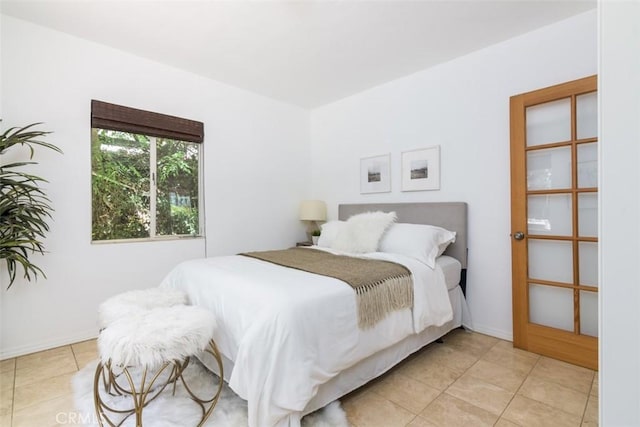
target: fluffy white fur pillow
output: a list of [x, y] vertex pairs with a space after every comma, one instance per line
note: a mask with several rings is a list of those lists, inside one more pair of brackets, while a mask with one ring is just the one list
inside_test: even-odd
[[446, 250], [447, 246], [455, 241], [456, 233], [437, 226], [412, 224], [400, 223], [392, 225], [382, 238], [380, 242], [380, 252], [396, 253], [416, 258], [431, 268], [435, 268], [435, 260], [439, 256]]
[[326, 223], [321, 226], [321, 234], [318, 240], [317, 246], [324, 247], [331, 247], [336, 237], [340, 231], [346, 226], [346, 222], [344, 221], [333, 220]]
[[392, 212], [386, 213], [378, 211], [376, 212], [368, 212], [352, 216], [346, 222], [344, 226], [337, 234], [331, 246], [334, 249], [352, 253], [361, 253], [376, 252], [378, 249], [378, 245], [382, 236], [389, 227], [396, 219], [396, 213]]

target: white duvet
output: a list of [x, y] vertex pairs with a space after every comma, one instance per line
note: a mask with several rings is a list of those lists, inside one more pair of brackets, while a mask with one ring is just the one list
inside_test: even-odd
[[218, 321], [214, 338], [222, 354], [235, 363], [228, 384], [239, 396], [248, 401], [248, 418], [251, 427], [276, 426], [298, 427], [303, 409], [315, 394], [319, 386], [366, 357], [432, 325], [441, 325], [452, 319], [452, 311], [442, 270], [438, 265], [434, 270], [412, 258], [388, 253], [372, 253], [363, 257], [388, 260], [405, 265], [412, 273], [414, 280], [414, 308], [392, 313], [370, 330], [360, 330], [357, 325], [356, 298], [352, 288], [340, 280], [305, 272], [242, 256], [230, 256], [193, 260], [179, 264], [164, 280], [160, 286], [181, 289], [188, 293], [190, 302], [213, 311]]

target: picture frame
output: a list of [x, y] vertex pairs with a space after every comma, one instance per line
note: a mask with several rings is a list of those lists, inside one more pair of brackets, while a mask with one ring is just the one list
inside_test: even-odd
[[440, 190], [440, 145], [430, 147], [402, 152], [401, 164], [402, 166], [402, 191], [415, 191], [436, 190]]
[[391, 191], [390, 155], [390, 154], [382, 155], [362, 158], [360, 162], [360, 190], [361, 194], [387, 192]]

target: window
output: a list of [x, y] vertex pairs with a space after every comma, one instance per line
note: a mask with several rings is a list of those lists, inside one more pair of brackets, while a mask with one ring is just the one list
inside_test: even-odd
[[201, 234], [200, 171], [202, 132], [202, 123], [92, 100], [92, 241], [106, 241], [132, 239], [164, 239], [174, 236], [196, 236]]

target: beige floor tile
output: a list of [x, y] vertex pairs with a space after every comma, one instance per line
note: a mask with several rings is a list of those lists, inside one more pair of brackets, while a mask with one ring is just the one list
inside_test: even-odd
[[12, 359], [7, 359], [0, 361], [0, 374], [4, 373], [8, 371], [14, 371], [15, 369], [15, 358], [10, 358]]
[[351, 392], [347, 395], [342, 397], [340, 400], [343, 404], [344, 403], [349, 400], [353, 400], [366, 393], [369, 393], [371, 388], [375, 386], [376, 383], [380, 381], [380, 379], [376, 379], [366, 384]]
[[3, 372], [0, 372], [0, 390], [11, 389], [13, 389], [14, 385], [15, 373], [15, 369], [10, 369], [12, 370], [7, 370]]
[[502, 340], [498, 340], [498, 342], [495, 347], [505, 350], [507, 350], [512, 351], [521, 355], [530, 357], [536, 359], [540, 357], [538, 354], [534, 353], [514, 347], [513, 343], [512, 341]]
[[583, 422], [589, 423], [589, 425], [594, 426], [598, 425], [599, 419], [599, 401], [598, 397], [594, 396], [590, 396], [584, 413]]
[[599, 379], [597, 371], [594, 376], [594, 378], [591, 389], [590, 394], [597, 397], [599, 396]]
[[12, 395], [12, 391], [14, 387], [15, 371], [15, 359], [9, 359], [4, 361], [0, 362], [0, 392], [4, 400], [8, 399], [10, 394]]
[[14, 369], [7, 369], [0, 373], [0, 417], [4, 417], [11, 416], [13, 406], [14, 384]]
[[582, 417], [566, 413], [543, 403], [530, 399], [520, 395], [516, 395], [503, 413], [502, 417], [524, 427], [567, 427], [580, 426]]
[[436, 362], [431, 362], [421, 359], [415, 359], [399, 368], [396, 372], [417, 380], [425, 384], [438, 390], [443, 391], [453, 383], [461, 374], [450, 369]]
[[495, 427], [519, 427], [519, 425], [510, 421], [505, 419], [506, 418], [500, 418], [496, 423], [494, 426]]
[[76, 416], [73, 407], [72, 397], [70, 395], [49, 400], [13, 412], [13, 422], [12, 427], [49, 427], [67, 424], [70, 416]]
[[350, 423], [358, 427], [405, 427], [415, 416], [411, 412], [392, 402], [372, 392], [366, 392], [354, 398], [343, 401], [343, 407]]
[[12, 421], [12, 417], [10, 413], [9, 414], [1, 415], [0, 416], [0, 426], [3, 427], [11, 427]]
[[97, 343], [96, 339], [90, 340], [75, 344], [71, 346], [73, 353], [77, 363], [78, 369], [84, 368], [87, 364], [97, 359], [98, 358]]
[[359, 399], [363, 394], [369, 393], [369, 390], [363, 390], [361, 386], [361, 388], [355, 390], [339, 399], [342, 407], [346, 412], [346, 408], [350, 405], [352, 405], [352, 402]]
[[527, 376], [523, 372], [482, 360], [480, 360], [470, 368], [464, 375], [470, 375], [507, 390], [515, 393], [520, 387]]
[[408, 427], [438, 427], [438, 425], [433, 423], [426, 419], [420, 416], [416, 416], [407, 426]]
[[465, 401], [456, 398], [445, 393], [443, 393], [426, 408], [419, 416], [424, 418], [432, 424], [442, 427], [472, 426], [476, 427], [485, 426], [492, 426], [499, 417], [483, 409], [477, 407]]
[[93, 338], [95, 339], [91, 339], [84, 341], [72, 344], [71, 346], [74, 353], [81, 352], [92, 352], [97, 355], [97, 338]]
[[11, 386], [5, 386], [0, 389], [0, 408], [4, 408], [8, 403], [12, 403], [14, 395], [14, 388]]
[[401, 406], [414, 414], [418, 414], [432, 401], [442, 392], [419, 381], [397, 373], [392, 373], [386, 376], [379, 382], [370, 388], [371, 391]]
[[70, 345], [55, 348], [30, 354], [16, 358], [16, 369], [24, 369], [29, 367], [47, 362], [73, 357]]
[[557, 360], [546, 357], [541, 357], [531, 372], [531, 376], [554, 382], [573, 389], [579, 392], [588, 394], [590, 392], [595, 373], [594, 371]]
[[427, 363], [437, 363], [448, 368], [456, 373], [461, 374], [474, 364], [479, 359], [477, 357], [456, 349], [445, 344], [438, 344], [436, 343], [431, 345], [422, 353], [420, 358]]
[[34, 383], [68, 373], [76, 372], [78, 370], [70, 345], [17, 358], [16, 367], [15, 386], [17, 387]]
[[587, 401], [588, 395], [563, 386], [554, 382], [547, 381], [530, 375], [526, 380], [518, 392], [518, 394], [543, 403], [571, 414], [582, 416], [584, 412]]
[[465, 401], [499, 416], [508, 405], [514, 393], [466, 374], [461, 377], [448, 388], [445, 393]]
[[536, 364], [539, 356], [517, 349], [509, 348], [499, 343], [482, 356], [481, 360], [499, 365], [506, 368], [517, 371], [520, 375], [528, 375]]
[[75, 373], [61, 375], [41, 381], [36, 382], [16, 387], [14, 397], [14, 410], [18, 410], [50, 400], [60, 397], [72, 395], [71, 379]]
[[481, 334], [467, 331], [463, 329], [456, 329], [448, 334], [443, 338], [445, 345], [452, 347], [456, 349], [470, 354], [476, 357], [480, 357], [496, 344], [499, 340], [496, 338]]
[[0, 427], [11, 427], [11, 415], [13, 412], [13, 389], [11, 389], [0, 393]]

